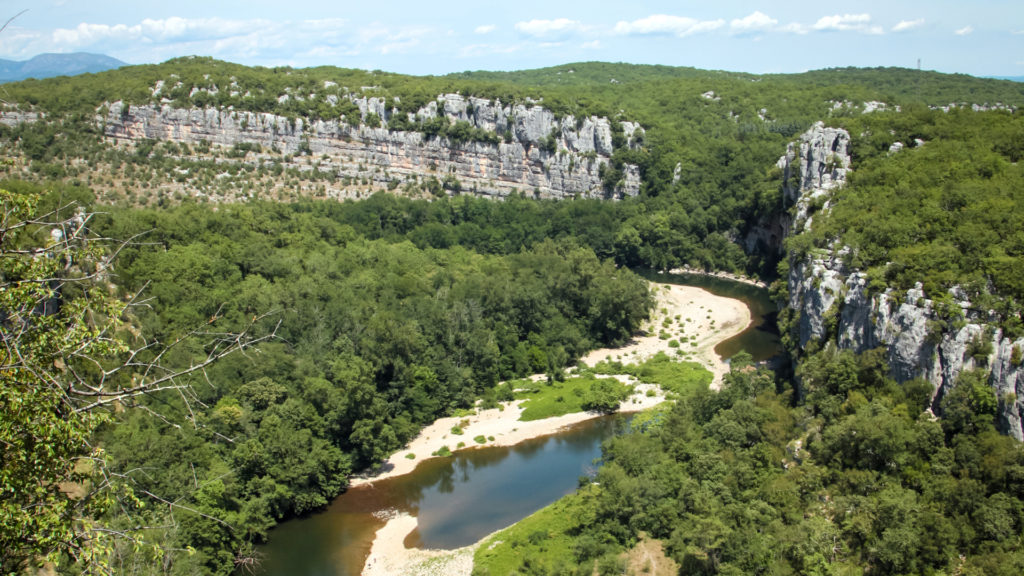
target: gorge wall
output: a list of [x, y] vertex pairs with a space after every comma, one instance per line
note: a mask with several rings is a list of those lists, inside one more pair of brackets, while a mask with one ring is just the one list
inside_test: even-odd
[[[200, 108], [176, 108], [167, 103], [130, 106], [118, 101], [101, 108], [98, 119], [106, 136], [123, 142], [151, 139], [193, 144], [203, 142], [223, 146], [249, 144], [285, 155], [305, 154], [319, 160], [318, 170], [332, 170], [340, 177], [363, 179], [382, 187], [395, 180], [403, 182], [421, 177], [456, 178], [463, 192], [500, 197], [519, 192], [538, 197], [563, 198], [577, 196], [608, 198], [637, 195], [641, 176], [636, 165], [624, 164], [609, 178], [605, 171], [611, 169], [614, 139], [612, 122], [605, 118], [564, 116], [560, 118], [538, 104], [503, 105], [499, 102], [447, 93], [403, 118], [381, 98], [350, 98], [359, 110], [359, 118], [312, 120], [228, 109]], [[488, 139], [457, 139], [406, 128], [443, 117], [449, 125], [496, 136]], [[614, 127], [622, 131], [624, 146], [638, 148], [644, 139], [643, 127], [623, 121]]]
[[[924, 377], [936, 385], [933, 408], [956, 382], [961, 371], [977, 368], [989, 369], [989, 382], [997, 393], [1000, 429], [1019, 440], [1024, 439], [1024, 368], [1013, 361], [1014, 348], [1024, 349], [1024, 340], [1004, 337], [988, 311], [975, 309], [962, 290], [956, 287], [949, 291], [958, 310], [943, 309], [917, 286], [902, 294], [890, 288], [876, 294], [869, 291], [867, 274], [848, 265], [850, 248], [836, 243], [828, 249], [813, 251], [805, 257], [790, 256], [788, 281], [788, 305], [796, 315], [794, 332], [801, 350], [813, 341], [833, 340], [839, 348], [861, 352], [882, 346], [886, 348], [891, 375], [900, 382]], [[789, 235], [798, 234], [809, 227], [816, 211], [828, 211], [834, 190], [845, 183], [850, 166], [849, 134], [841, 129], [827, 128], [819, 122], [792, 145], [778, 163], [785, 177], [784, 194], [789, 213], [783, 219]], [[952, 314], [958, 321], [947, 322]]]

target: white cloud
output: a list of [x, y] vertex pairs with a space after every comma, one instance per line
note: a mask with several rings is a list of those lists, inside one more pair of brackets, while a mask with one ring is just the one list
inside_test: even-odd
[[[74, 28], [56, 28], [52, 34], [52, 40], [56, 44], [72, 48], [80, 47], [106, 41], [138, 41], [159, 43], [163, 42], [182, 41], [191, 42], [222, 39], [253, 34], [267, 33], [278, 27], [273, 21], [260, 19], [240, 20], [229, 20], [218, 18], [187, 19], [178, 17], [163, 19], [145, 19], [139, 23], [131, 26], [120, 24], [116, 25], [81, 23]], [[303, 21], [304, 26], [322, 29], [333, 29], [338, 27], [342, 21], [335, 19], [321, 21]]]
[[316, 20], [310, 19], [304, 20], [302, 23], [305, 27], [316, 30], [336, 30], [345, 26], [349, 22], [345, 19], [339, 18], [325, 18]]
[[117, 25], [113, 26], [81, 23], [75, 29], [55, 29], [51, 37], [55, 43], [71, 46], [82, 46], [112, 38], [138, 38], [141, 34], [141, 26], [133, 26]]
[[475, 34], [483, 35], [488, 34], [496, 30], [496, 25], [482, 25], [475, 28], [474, 31]]
[[974, 30], [972, 26], [969, 25], [955, 31], [954, 30], [954, 34], [960, 36], [965, 36], [971, 34]]
[[360, 52], [370, 52], [384, 55], [409, 53], [421, 46], [421, 41], [430, 36], [436, 36], [435, 32], [428, 28], [422, 27], [404, 28], [395, 30], [384, 26], [377, 25], [361, 29], [355, 36], [357, 42], [355, 48]]
[[594, 40], [592, 41], [586, 42], [581, 45], [581, 48], [588, 50], [599, 50], [602, 46], [600, 40]]
[[866, 13], [861, 14], [849, 14], [825, 16], [820, 18], [812, 27], [815, 30], [857, 31], [868, 31], [873, 29], [870, 26], [871, 16]]
[[539, 38], [545, 38], [566, 36], [584, 29], [583, 25], [578, 21], [562, 18], [550, 20], [542, 20], [538, 19], [527, 21], [519, 22], [515, 24], [515, 29], [523, 34]]
[[725, 23], [723, 19], [703, 21], [692, 18], [658, 14], [630, 22], [621, 21], [616, 24], [614, 32], [621, 35], [647, 35], [670, 34], [679, 37], [683, 37], [698, 33], [711, 31], [722, 27]]
[[925, 24], [925, 20], [921, 18], [913, 20], [905, 20], [901, 21], [891, 28], [893, 32], [901, 32], [911, 30], [919, 27]]
[[10, 26], [0, 36], [0, 52], [4, 58], [15, 59], [27, 59], [42, 52], [52, 51], [50, 36], [36, 31]]
[[375, 23], [356, 28], [344, 19], [332, 18], [293, 21], [260, 19], [186, 18], [175, 17], [164, 19], [146, 19], [134, 24], [96, 24], [84, 22], [72, 28], [59, 28], [16, 52], [60, 52], [83, 50], [105, 53], [135, 62], [154, 62], [185, 54], [201, 54], [236, 62], [284, 63], [294, 65], [337, 63], [340, 58], [368, 54], [389, 55], [436, 51], [433, 43], [425, 40], [443, 36], [445, 32], [423, 27], [390, 27]]
[[802, 34], [807, 34], [809, 31], [807, 27], [799, 23], [791, 23], [786, 25], [779, 28], [780, 31], [789, 33]]
[[735, 19], [730, 22], [730, 26], [734, 31], [745, 32], [763, 30], [774, 27], [778, 24], [778, 20], [774, 19], [759, 11], [756, 11], [741, 19]]

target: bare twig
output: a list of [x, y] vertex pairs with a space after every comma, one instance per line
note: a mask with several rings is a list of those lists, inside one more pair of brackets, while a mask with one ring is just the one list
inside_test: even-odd
[[28, 11], [28, 9], [24, 9], [18, 13], [7, 20], [0, 29], [0, 32], [2, 32], [16, 19]]

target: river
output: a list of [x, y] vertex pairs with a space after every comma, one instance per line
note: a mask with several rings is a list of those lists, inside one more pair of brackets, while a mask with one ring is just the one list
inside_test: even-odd
[[[325, 511], [282, 523], [271, 532], [269, 542], [261, 548], [265, 576], [354, 576], [360, 574], [377, 530], [384, 526], [389, 514], [403, 512], [417, 517], [418, 527], [406, 540], [406, 546], [437, 549], [452, 549], [472, 544], [484, 536], [512, 524], [574, 490], [580, 476], [592, 472], [599, 457], [601, 443], [620, 426], [624, 416], [596, 418], [551, 435], [526, 441], [511, 447], [486, 447], [456, 452], [453, 457], [425, 460], [411, 473], [352, 488], [337, 498]], [[779, 354], [780, 347], [774, 321], [775, 310], [764, 288], [709, 276], [647, 273], [652, 281], [700, 287], [715, 295], [739, 299], [749, 307], [753, 321], [749, 328], [717, 345], [714, 351], [726, 359], [740, 350], [747, 350], [758, 362]]]
[[269, 576], [354, 576], [360, 574], [375, 533], [385, 524], [388, 512], [406, 512], [417, 517], [418, 527], [406, 541], [407, 546], [437, 549], [453, 549], [474, 543], [485, 535], [508, 526], [573, 491], [577, 486], [579, 477], [591, 473], [595, 468], [602, 440], [610, 436], [625, 420], [625, 415], [591, 419], [556, 434], [526, 441], [511, 447], [486, 447], [456, 452], [453, 457], [428, 460], [420, 464], [413, 473], [355, 487], [340, 496], [323, 512], [283, 523], [272, 531], [269, 543], [263, 548], [265, 573]]

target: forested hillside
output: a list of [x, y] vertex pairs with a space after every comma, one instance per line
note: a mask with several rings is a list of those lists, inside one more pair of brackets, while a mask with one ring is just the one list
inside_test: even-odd
[[681, 574], [927, 574], [1012, 575], [1024, 570], [1024, 451], [1019, 443], [994, 431], [995, 397], [976, 373], [943, 402], [947, 416], [938, 421], [924, 411], [931, 390], [926, 382], [900, 386], [885, 377], [885, 365], [878, 353], [860, 355], [830, 350], [804, 363], [802, 375], [807, 398], [797, 399], [790, 387], [773, 382], [772, 374], [736, 362], [723, 390], [682, 399], [658, 417], [605, 444], [603, 467], [574, 494], [484, 542], [476, 554], [475, 575], [621, 574], [644, 574], [651, 561], [629, 565], [623, 553], [642, 539], [659, 538]]
[[[794, 239], [790, 246], [796, 258], [813, 248], [826, 248], [837, 239], [851, 249], [850, 267], [867, 270], [872, 284], [906, 290], [920, 282], [926, 294], [936, 297], [959, 285], [977, 308], [999, 310], [1001, 327], [1008, 335], [1024, 335], [1019, 304], [1024, 302], [1024, 268], [1020, 268], [1024, 251], [1024, 191], [1019, 187], [1024, 178], [1020, 161], [1024, 156], [1024, 124], [1020, 115], [1003, 112], [980, 114], [967, 110], [938, 111], [912, 107], [900, 114], [872, 115], [840, 120], [837, 125], [863, 137], [856, 140], [852, 151], [854, 166], [849, 185], [837, 193], [827, 214], [822, 216], [809, 233]], [[895, 142], [908, 143], [908, 147], [890, 151]]]
[[[1009, 82], [897, 69], [843, 69], [765, 76], [650, 66], [580, 63], [533, 71], [421, 77], [342, 69], [250, 68], [200, 57], [85, 76], [9, 84], [0, 135], [12, 215], [57, 206], [73, 222], [75, 202], [92, 214], [87, 227], [116, 258], [109, 273], [91, 275], [62, 260], [61, 274], [81, 274], [97, 301], [131, 301], [114, 342], [168, 343], [199, 328], [209, 340], [247, 329], [274, 339], [220, 360], [189, 380], [188, 392], [144, 395], [102, 411], [76, 446], [114, 473], [100, 483], [91, 464], [64, 463], [63, 475], [39, 481], [40, 491], [58, 499], [69, 486], [102, 495], [85, 519], [122, 536], [105, 557], [118, 573], [228, 574], [246, 565], [275, 522], [321, 508], [346, 486], [348, 476], [395, 450], [438, 416], [509, 398], [500, 381], [539, 372], [556, 379], [588, 349], [623, 342], [635, 333], [654, 303], [646, 285], [631, 269], [689, 267], [775, 278], [778, 300], [790, 303], [791, 276], [813, 288], [780, 314], [780, 327], [796, 363], [791, 373], [773, 374], [737, 359], [724, 391], [689, 396], [606, 445], [603, 468], [553, 515], [542, 512], [476, 558], [479, 574], [621, 574], [622, 553], [644, 538], [659, 539], [685, 574], [1018, 574], [1024, 567], [1024, 456], [1020, 443], [997, 432], [1017, 404], [1017, 392], [993, 388], [992, 366], [1005, 354], [1008, 382], [1021, 374], [1024, 177], [1019, 164], [1024, 146], [1024, 86]], [[189, 111], [209, 126], [243, 112], [283, 118], [296, 142], [307, 142], [317, 121], [375, 143], [415, 133], [414, 141], [454, 158], [514, 145], [549, 173], [579, 174], [566, 137], [608, 128], [609, 149], [588, 158], [606, 191], [619, 189], [634, 166], [638, 193], [547, 200], [528, 188], [495, 200], [475, 196], [450, 169], [418, 165], [401, 179], [378, 166], [343, 175], [338, 162], [363, 163], [306, 149], [113, 136], [108, 128], [140, 108]], [[945, 342], [958, 341], [963, 370], [941, 391], [921, 374], [896, 374], [882, 340], [866, 338], [851, 345], [848, 294], [890, 298], [862, 315], [873, 322], [906, 305], [927, 311], [903, 340], [929, 343], [927, 358], [946, 358]], [[798, 208], [785, 197], [787, 147], [818, 121], [846, 132], [850, 153], [847, 183], [801, 205], [811, 217], [790, 230]], [[427, 118], [416, 112], [472, 103], [471, 96], [572, 124], [532, 141], [504, 126], [481, 130], [468, 106]], [[0, 531], [2, 570], [11, 572], [49, 552], [63, 560], [88, 559], [89, 543], [42, 539], [25, 553], [25, 528]], [[40, 222], [6, 220], [2, 228], [33, 232], [0, 252], [4, 285], [16, 286], [51, 237]], [[192, 366], [210, 353], [210, 341], [191, 340], [160, 358], [170, 368]], [[830, 305], [817, 310], [821, 338], [802, 338], [805, 303], [827, 291]], [[82, 327], [105, 326], [107, 309], [98, 307], [59, 321]], [[47, 521], [87, 533], [70, 504]], [[46, 370], [92, 376], [103, 369], [49, 360]], [[822, 160], [823, 173], [843, 164], [834, 157]]]
[[[651, 303], [645, 281], [573, 242], [544, 240], [506, 255], [485, 255], [460, 247], [422, 249], [392, 233], [385, 239], [368, 239], [343, 220], [366, 224], [359, 204], [257, 204], [224, 207], [217, 211], [192, 204], [165, 210], [114, 210], [95, 221], [95, 232], [104, 236], [137, 239], [120, 251], [116, 272], [117, 291], [127, 300], [137, 292], [146, 305], [132, 307], [131, 322], [146, 341], [171, 342], [199, 326], [217, 321], [218, 331], [243, 329], [253, 316], [267, 316], [253, 329], [277, 336], [254, 351], [221, 359], [185, 394], [153, 395], [97, 433], [116, 469], [128, 471], [126, 481], [136, 494], [159, 495], [161, 501], [188, 501], [182, 510], [156, 506], [126, 514], [111, 509], [113, 526], [174, 526], [145, 534], [147, 540], [165, 549], [194, 548], [199, 553], [173, 561], [175, 573], [231, 572], [237, 554], [251, 549], [279, 519], [322, 508], [346, 486], [348, 476], [397, 449], [436, 417], [470, 407], [479, 397], [493, 405], [498, 381], [540, 372], [555, 375], [590, 348], [625, 341], [647, 316]], [[205, 353], [200, 344], [188, 344], [164, 360], [172, 366], [187, 366]], [[83, 191], [66, 190], [52, 194], [48, 201], [89, 198]], [[34, 186], [11, 182], [6, 185], [22, 195], [34, 192]], [[145, 554], [117, 559], [142, 566], [149, 562]]]
[[[375, 168], [364, 162], [344, 174], [333, 167], [345, 158], [313, 155], [306, 149], [272, 150], [246, 143], [211, 147], [208, 140], [185, 146], [174, 141], [136, 140], [126, 147], [105, 136], [106, 112], [113, 103], [123, 101], [122, 114], [138, 106], [161, 105], [177, 109], [271, 113], [294, 126], [302, 119], [302, 134], [317, 121], [330, 120], [368, 130], [384, 125], [391, 134], [412, 129], [461, 151], [475, 133], [450, 117], [447, 125], [414, 114], [448, 93], [511, 105], [541, 106], [559, 118], [604, 118], [637, 124], [645, 130], [641, 141], [624, 147], [626, 134], [612, 132], [613, 153], [599, 176], [610, 187], [620, 181], [624, 165], [637, 166], [641, 197], [623, 203], [641, 206], [626, 210], [615, 236], [628, 255], [619, 262], [662, 269], [685, 265], [774, 276], [774, 260], [784, 231], [770, 228], [783, 209], [775, 162], [788, 142], [819, 120], [889, 114], [864, 112], [886, 106], [890, 112], [900, 107], [1023, 106], [1024, 90], [1019, 83], [896, 69], [838, 69], [795, 75], [759, 76], [668, 67], [586, 63], [515, 73], [468, 73], [437, 77], [420, 77], [334, 68], [251, 68], [204, 58], [183, 58], [152, 66], [136, 66], [91, 76], [22, 82], [8, 86], [10, 103], [1, 135], [18, 154], [11, 172], [21, 178], [74, 180], [95, 188], [102, 202], [163, 206], [192, 196], [199, 201], [242, 201], [254, 198], [293, 200], [302, 197], [364, 198], [379, 190], [417, 198], [473, 193], [460, 185], [460, 176], [423, 166], [414, 178], [389, 177], [387, 164]], [[547, 170], [563, 153], [552, 148], [550, 156], [541, 155]], [[18, 124], [37, 113], [45, 116], [29, 124]], [[522, 186], [519, 191], [530, 198], [536, 190]]]

